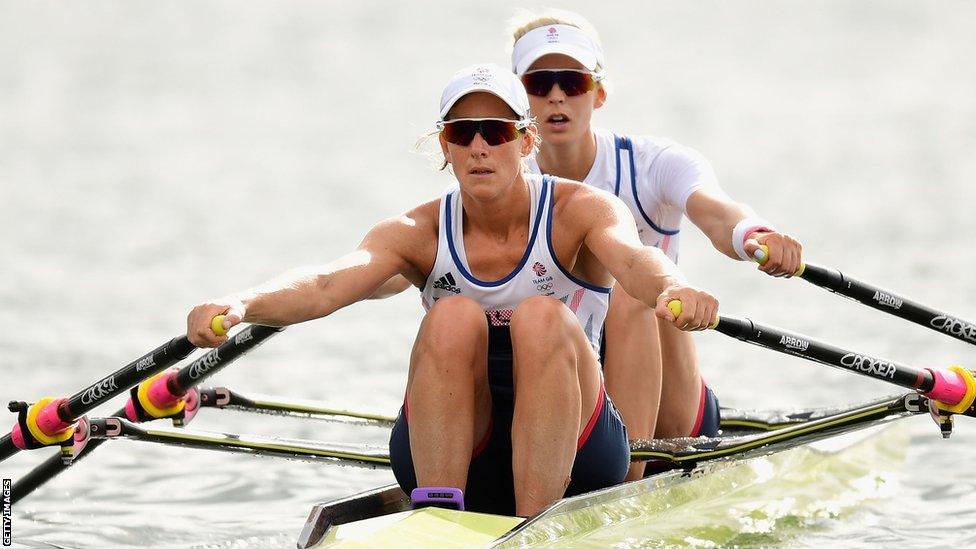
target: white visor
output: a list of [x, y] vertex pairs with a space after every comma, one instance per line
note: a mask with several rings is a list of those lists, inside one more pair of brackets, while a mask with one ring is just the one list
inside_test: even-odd
[[604, 63], [602, 48], [589, 34], [574, 26], [558, 24], [539, 27], [528, 32], [516, 41], [512, 55], [512, 69], [518, 76], [524, 74], [535, 61], [545, 55], [552, 54], [561, 54], [566, 55], [578, 61], [588, 70], [595, 71], [598, 66], [602, 67]]
[[503, 100], [515, 113], [520, 120], [527, 120], [529, 116], [529, 101], [522, 83], [513, 73], [494, 63], [468, 66], [455, 74], [443, 90], [440, 102], [440, 120], [444, 120], [450, 110], [459, 99], [471, 93], [480, 91], [494, 94]]

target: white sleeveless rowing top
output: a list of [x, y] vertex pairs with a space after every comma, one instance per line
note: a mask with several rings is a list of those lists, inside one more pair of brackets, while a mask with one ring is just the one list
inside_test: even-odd
[[[608, 131], [594, 129], [597, 150], [594, 163], [583, 182], [587, 184], [615, 194], [627, 204], [635, 219], [641, 241], [646, 245], [660, 248], [676, 264], [679, 253], [679, 233], [688, 198], [697, 190], [705, 188], [720, 196], [725, 196], [718, 184], [712, 168], [706, 159], [695, 150], [666, 139], [646, 136], [630, 137], [618, 136]], [[529, 162], [530, 172], [541, 173], [536, 160], [533, 156]]]
[[492, 326], [507, 326], [517, 305], [526, 299], [535, 296], [550, 296], [559, 299], [573, 311], [595, 351], [599, 354], [603, 326], [609, 303], [610, 289], [590, 284], [575, 277], [557, 261], [551, 242], [552, 234], [553, 199], [555, 180], [549, 176], [525, 175], [531, 198], [528, 244], [522, 259], [508, 275], [497, 281], [483, 281], [476, 278], [468, 266], [463, 239], [461, 193], [456, 186], [441, 199], [437, 257], [421, 293], [424, 308], [429, 310], [437, 299], [456, 295], [467, 296], [482, 305]]

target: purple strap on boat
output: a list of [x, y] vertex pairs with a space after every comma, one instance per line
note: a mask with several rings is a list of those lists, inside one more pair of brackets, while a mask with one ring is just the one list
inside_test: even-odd
[[462, 490], [452, 487], [419, 487], [412, 490], [411, 495], [412, 508], [417, 508], [427, 506], [436, 506], [448, 508], [453, 508], [464, 511], [464, 500]]

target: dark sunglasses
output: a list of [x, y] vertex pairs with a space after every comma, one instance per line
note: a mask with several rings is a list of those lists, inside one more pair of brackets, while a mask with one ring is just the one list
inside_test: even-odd
[[547, 96], [554, 84], [558, 84], [561, 90], [568, 96], [576, 96], [584, 94], [596, 88], [597, 83], [602, 79], [601, 75], [590, 71], [570, 69], [551, 70], [540, 69], [526, 72], [521, 77], [524, 86], [528, 94], [543, 97]]
[[490, 145], [495, 146], [510, 142], [518, 138], [520, 133], [528, 126], [529, 122], [497, 118], [463, 118], [437, 122], [437, 126], [446, 140], [450, 143], [461, 146], [469, 146], [477, 133]]

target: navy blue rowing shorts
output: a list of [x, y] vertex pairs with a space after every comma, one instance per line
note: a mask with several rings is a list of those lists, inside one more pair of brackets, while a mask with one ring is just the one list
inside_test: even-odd
[[699, 436], [716, 437], [719, 435], [720, 427], [720, 407], [719, 402], [716, 396], [708, 386], [703, 381], [696, 422], [690, 436], [695, 437]]
[[[717, 437], [720, 429], [720, 409], [719, 402], [716, 396], [706, 384], [702, 381], [696, 421], [692, 430], [688, 436], [695, 437], [700, 436]], [[603, 364], [606, 348], [606, 338], [604, 333], [601, 340], [601, 354], [600, 359]]]
[[[488, 374], [492, 401], [491, 422], [485, 438], [476, 445], [471, 460], [465, 493], [465, 505], [468, 510], [514, 516], [515, 508], [511, 437], [514, 402], [511, 339], [507, 327], [489, 326]], [[630, 463], [630, 453], [626, 430], [618, 412], [601, 384], [600, 395], [586, 427], [579, 438], [570, 483], [565, 495], [569, 496], [610, 486], [623, 481]], [[410, 448], [408, 421], [406, 404], [401, 409], [392, 431], [390, 441], [390, 455], [393, 472], [402, 489], [409, 494], [417, 485]]]

